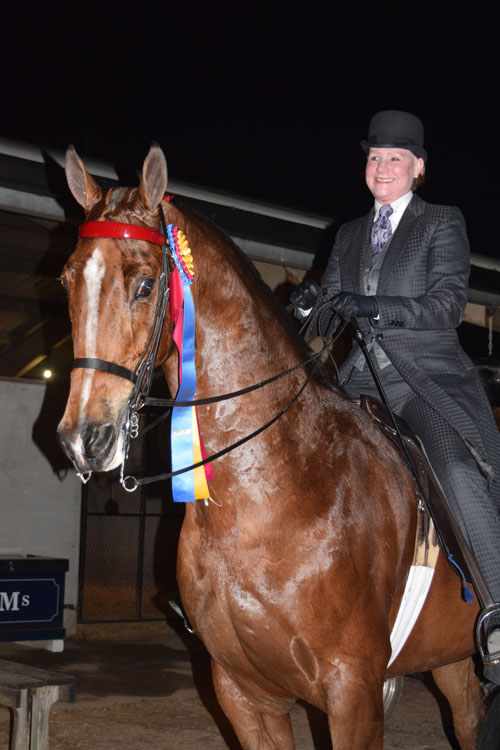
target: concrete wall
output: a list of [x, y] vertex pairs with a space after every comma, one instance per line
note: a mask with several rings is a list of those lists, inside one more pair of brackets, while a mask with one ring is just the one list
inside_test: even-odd
[[68, 634], [76, 630], [76, 608], [78, 601], [78, 570], [80, 531], [81, 485], [56, 443], [55, 430], [63, 410], [65, 388], [29, 381], [0, 379], [0, 554], [32, 554], [69, 559], [69, 570], [66, 575], [65, 602], [75, 608], [65, 610], [65, 624]]

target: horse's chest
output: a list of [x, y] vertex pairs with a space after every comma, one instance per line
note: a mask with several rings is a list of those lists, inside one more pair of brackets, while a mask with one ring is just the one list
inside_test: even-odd
[[[199, 570], [202, 574], [194, 583], [195, 593], [193, 604], [194, 608], [195, 627], [214, 659], [227, 667], [241, 662], [248, 654], [260, 652], [262, 643], [270, 629], [269, 607], [263, 599], [263, 592], [252, 585], [251, 576], [245, 576], [245, 571], [229, 565], [225, 560], [220, 559], [205, 568], [201, 563]], [[274, 631], [281, 626], [274, 621]]]
[[179, 580], [183, 601], [196, 629], [215, 658], [218, 651], [222, 650], [226, 656], [232, 640], [247, 644], [251, 648], [256, 639], [262, 639], [269, 629], [270, 613], [276, 593], [275, 569], [270, 570], [261, 554], [238, 545], [226, 545], [224, 542], [206, 541], [198, 546], [185, 544], [186, 555], [182, 556], [182, 545], [179, 561]]

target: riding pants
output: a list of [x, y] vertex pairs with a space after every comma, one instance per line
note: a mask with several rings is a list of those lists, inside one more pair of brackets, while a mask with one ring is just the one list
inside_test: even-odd
[[[418, 397], [393, 366], [378, 371], [390, 406], [394, 412], [405, 420], [416, 435], [421, 439], [429, 459], [447, 497], [456, 520], [475, 557], [480, 572], [492, 599], [500, 603], [500, 439], [492, 414], [490, 423], [484, 426], [488, 454], [487, 458], [494, 470], [494, 478], [489, 483], [481, 473], [474, 457], [458, 434], [429, 404]], [[369, 371], [367, 367], [361, 371], [354, 369], [347, 383], [344, 387], [350, 397], [355, 398], [364, 393], [380, 400], [380, 395]]]

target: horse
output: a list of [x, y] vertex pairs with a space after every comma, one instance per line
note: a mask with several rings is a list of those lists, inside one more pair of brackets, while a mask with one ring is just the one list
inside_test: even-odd
[[[167, 165], [160, 146], [153, 144], [144, 162], [138, 187], [101, 190], [71, 146], [66, 153], [66, 173], [69, 187], [96, 233], [82, 234], [61, 275], [68, 297], [75, 357], [67, 405], [57, 432], [61, 445], [81, 475], [117, 468], [124, 458], [133, 383], [127, 373], [134, 372], [151, 343], [150, 329], [156, 326], [158, 342], [153, 361], [162, 369], [171, 394], [179, 388], [179, 350], [173, 345], [171, 325], [156, 320], [164, 261], [157, 237], [163, 221], [182, 230], [189, 243], [194, 274], [190, 288], [196, 317], [196, 398], [209, 401], [198, 406], [198, 418], [206, 452], [210, 457], [237, 443], [237, 447], [211, 462], [214, 473], [208, 498], [187, 503], [178, 549], [178, 583], [183, 605], [192, 626], [210, 653], [215, 693], [244, 750], [293, 750], [295, 746], [289, 712], [298, 698], [327, 713], [333, 749], [382, 750], [384, 729], [383, 688], [385, 678], [431, 670], [435, 683], [450, 704], [456, 734], [462, 750], [475, 749], [485, 711], [482, 691], [474, 670], [474, 625], [479, 605], [463, 602], [459, 579], [440, 552], [426, 603], [403, 649], [390, 666], [390, 637], [414, 551], [417, 505], [414, 482], [400, 455], [359, 407], [302, 366], [307, 347], [241, 251], [212, 223], [163, 199], [167, 188]], [[216, 400], [221, 393], [240, 391], [284, 371], [287, 375], [234, 399]], [[141, 227], [139, 238], [108, 231], [114, 224]], [[267, 416], [282, 414], [266, 429], [260, 430]]]

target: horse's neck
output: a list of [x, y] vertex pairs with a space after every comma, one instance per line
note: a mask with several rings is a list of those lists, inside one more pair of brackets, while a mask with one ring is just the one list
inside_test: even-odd
[[[202, 244], [202, 240], [186, 226], [186, 233], [193, 252], [195, 271], [195, 281], [192, 287], [196, 319], [196, 342], [197, 398], [212, 397], [244, 388], [266, 379], [300, 362], [304, 355], [266, 296], [253, 272], [230, 248], [217, 243]], [[244, 512], [247, 523], [254, 510], [258, 517], [262, 493], [253, 479], [259, 472], [264, 476], [272, 472], [273, 452], [280, 449], [279, 442], [284, 431], [281, 419], [278, 426], [265, 431], [222, 460], [214, 463], [215, 480], [210, 487], [214, 501], [223, 503], [223, 509], [199, 506], [189, 510], [189, 516], [195, 515], [198, 519], [215, 515], [221, 524], [231, 523]], [[223, 449], [245, 437], [262, 426], [289, 403], [307, 376], [302, 369], [294, 374], [246, 395], [199, 408], [198, 413], [202, 436], [209, 455]], [[167, 377], [171, 392], [177, 390], [177, 356], [170, 359], [166, 367]]]
[[[172, 213], [171, 207], [166, 213], [167, 221], [177, 221], [187, 236], [193, 252], [196, 279], [192, 287], [196, 320], [197, 396], [201, 398], [246, 387], [269, 377], [296, 364], [305, 357], [300, 345], [266, 296], [265, 288], [255, 273], [220, 236], [203, 235], [203, 223], [187, 220], [179, 211]], [[260, 395], [260, 401], [276, 398], [276, 389], [286, 391], [289, 380], [285, 380], [281, 387], [268, 388]], [[176, 367], [171, 362], [168, 372], [169, 387], [175, 391], [177, 387]]]

